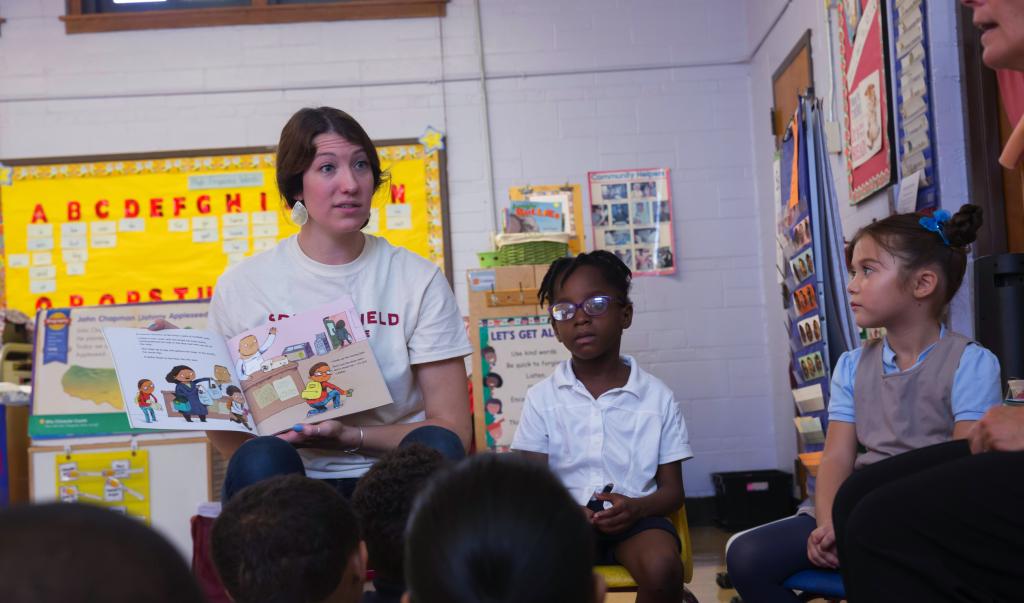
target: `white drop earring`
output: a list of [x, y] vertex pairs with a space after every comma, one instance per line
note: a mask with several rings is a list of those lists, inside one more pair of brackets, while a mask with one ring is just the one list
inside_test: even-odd
[[292, 222], [301, 227], [303, 225], [308, 221], [308, 212], [304, 204], [301, 200], [296, 201], [292, 207], [290, 216]]

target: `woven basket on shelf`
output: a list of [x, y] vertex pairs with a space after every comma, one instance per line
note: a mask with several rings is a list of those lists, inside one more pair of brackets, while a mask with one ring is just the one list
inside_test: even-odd
[[495, 237], [498, 257], [497, 262], [500, 266], [521, 265], [548, 264], [568, 254], [568, 242], [570, 237], [569, 233], [516, 233], [512, 234], [500, 234]]

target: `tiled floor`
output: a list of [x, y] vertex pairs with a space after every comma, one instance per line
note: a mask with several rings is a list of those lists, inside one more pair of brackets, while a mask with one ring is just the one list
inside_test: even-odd
[[[715, 582], [716, 574], [724, 570], [724, 548], [730, 534], [714, 527], [690, 528], [694, 551], [694, 563], [693, 580], [686, 586], [697, 598], [700, 603], [727, 603], [737, 593], [733, 590], [721, 590]], [[607, 603], [631, 603], [636, 599], [632, 593], [610, 593], [606, 600]]]

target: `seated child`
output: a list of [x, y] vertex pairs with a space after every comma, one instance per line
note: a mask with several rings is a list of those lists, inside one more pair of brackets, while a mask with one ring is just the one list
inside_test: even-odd
[[512, 455], [480, 454], [469, 458], [432, 479], [415, 501], [406, 534], [405, 575], [408, 589], [402, 603], [599, 603], [604, 600], [605, 582], [593, 572], [593, 534], [582, 513], [556, 477], [545, 467]]
[[212, 556], [225, 588], [236, 603], [252, 603], [272, 601], [279, 603], [357, 603], [361, 595], [366, 563], [366, 547], [359, 539], [357, 521], [348, 502], [330, 486], [318, 480], [292, 474], [273, 477], [249, 486], [234, 494], [224, 506], [212, 529]]
[[545, 275], [539, 293], [541, 303], [549, 306], [555, 336], [571, 352], [571, 359], [560, 364], [552, 375], [529, 389], [512, 448], [547, 463], [562, 480], [597, 533], [599, 563], [617, 562], [627, 568], [638, 584], [637, 602], [679, 602], [684, 595], [680, 539], [667, 516], [680, 509], [684, 501], [681, 462], [692, 456], [682, 412], [671, 390], [660, 380], [639, 368], [634, 358], [619, 355], [622, 332], [632, 324], [633, 308], [628, 296], [632, 272], [612, 253], [601, 250], [555, 261]]
[[128, 603], [202, 603], [204, 599], [180, 553], [160, 535], [140, 521], [99, 507], [82, 504], [51, 503], [51, 504], [18, 506], [0, 512], [0, 580], [4, 601], [23, 603], [89, 603], [93, 602]]
[[398, 603], [405, 590], [403, 557], [404, 551], [404, 533], [410, 511], [416, 495], [433, 475], [444, 466], [446, 461], [440, 452], [420, 444], [413, 444], [387, 452], [360, 478], [352, 497], [352, 506], [358, 518], [369, 555], [369, 563], [375, 573], [373, 584], [375, 590], [364, 593], [361, 603]]
[[735, 535], [727, 546], [727, 563], [730, 580], [746, 603], [801, 601], [783, 582], [794, 573], [816, 567], [838, 569], [837, 547], [844, 537], [842, 525], [833, 524], [833, 504], [837, 491], [851, 473], [874, 463], [925, 446], [965, 438], [973, 423], [1001, 399], [999, 362], [993, 354], [970, 339], [946, 329], [942, 318], [962, 282], [968, 259], [968, 247], [981, 224], [981, 209], [967, 204], [955, 216], [941, 211], [927, 218], [917, 214], [896, 214], [863, 227], [845, 249], [850, 276], [847, 287], [856, 324], [862, 328], [886, 328], [886, 337], [842, 354], [833, 372], [828, 412], [829, 424], [822, 458], [817, 475], [813, 504], [805, 504], [796, 515]]

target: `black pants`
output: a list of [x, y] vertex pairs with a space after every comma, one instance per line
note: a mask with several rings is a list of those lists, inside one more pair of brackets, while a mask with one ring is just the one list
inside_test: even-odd
[[855, 472], [840, 488], [832, 510], [842, 574], [850, 603], [873, 603], [916, 601], [999, 602], [1024, 601], [1024, 452], [971, 455], [966, 441], [955, 441], [905, 453]]
[[792, 590], [784, 587], [783, 582], [797, 572], [816, 567], [807, 556], [807, 539], [816, 526], [816, 520], [808, 515], [798, 515], [757, 527], [740, 534], [729, 544], [726, 559], [729, 578], [745, 603], [799, 603], [800, 599]]

